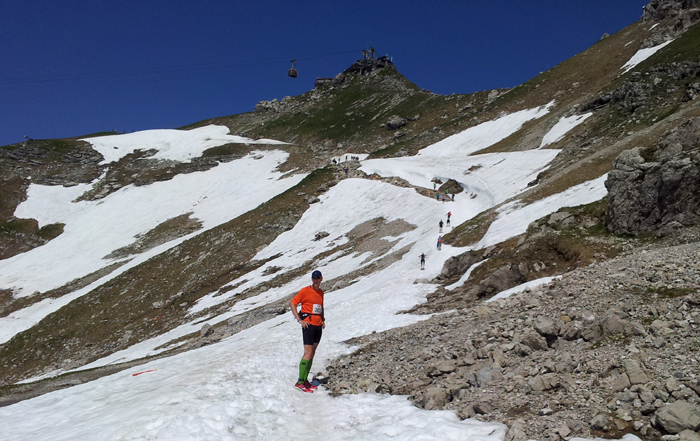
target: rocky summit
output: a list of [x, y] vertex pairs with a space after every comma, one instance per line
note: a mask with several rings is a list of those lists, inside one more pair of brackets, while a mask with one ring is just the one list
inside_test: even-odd
[[[335, 311], [358, 309], [326, 346], [334, 353], [313, 367], [324, 394], [357, 398], [360, 393], [407, 396], [415, 411], [450, 410], [461, 419], [505, 423], [505, 440], [638, 437], [645, 440], [700, 440], [700, 1], [652, 0], [637, 22], [517, 87], [448, 95], [435, 94], [411, 82], [389, 58], [366, 56], [332, 78], [319, 78], [306, 94], [261, 101], [249, 112], [200, 121], [179, 129], [126, 134], [102, 133], [66, 139], [32, 140], [0, 147], [0, 407], [10, 406], [53, 391], [72, 388], [156, 360], [164, 362], [250, 337], [253, 331], [274, 336], [290, 323], [289, 301], [315, 268], [324, 270], [329, 327]], [[427, 252], [427, 269], [420, 270], [418, 257]], [[217, 377], [230, 382], [239, 373]], [[264, 376], [260, 366], [251, 377]]]

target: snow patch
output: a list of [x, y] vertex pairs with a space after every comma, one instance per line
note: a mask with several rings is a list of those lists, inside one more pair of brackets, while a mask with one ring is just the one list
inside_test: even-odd
[[645, 60], [661, 49], [669, 44], [674, 40], [670, 40], [654, 47], [649, 48], [641, 49], [626, 63], [621, 68], [624, 74]]
[[487, 232], [474, 249], [485, 248], [497, 244], [526, 232], [528, 225], [532, 222], [556, 211], [563, 207], [571, 207], [591, 203], [599, 200], [607, 194], [604, 184], [608, 174], [604, 174], [600, 177], [583, 183], [556, 194], [523, 207], [499, 213], [498, 217], [490, 226]]
[[546, 277], [533, 280], [514, 287], [500, 292], [486, 301], [486, 303], [494, 302], [494, 301], [507, 298], [514, 294], [522, 292], [529, 289], [549, 283], [553, 280], [561, 278], [561, 276], [554, 276], [552, 277]]
[[104, 136], [80, 139], [91, 144], [105, 158], [100, 164], [106, 164], [117, 161], [123, 157], [137, 150], [147, 150], [154, 149], [159, 150], [152, 159], [170, 160], [184, 162], [201, 155], [205, 150], [230, 143], [243, 144], [288, 144], [280, 141], [264, 139], [256, 140], [234, 135], [229, 135], [229, 129], [225, 126], [209, 125], [204, 127], [188, 130], [163, 129], [142, 131], [126, 134]]
[[590, 112], [584, 114], [561, 118], [550, 130], [544, 137], [539, 148], [542, 148], [548, 145], [559, 141], [571, 130], [583, 122], [594, 113]]

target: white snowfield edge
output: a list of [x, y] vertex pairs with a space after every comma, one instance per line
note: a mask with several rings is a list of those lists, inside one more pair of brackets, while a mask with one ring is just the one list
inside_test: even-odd
[[542, 148], [548, 145], [559, 141], [572, 129], [582, 123], [594, 113], [589, 112], [584, 114], [561, 118], [550, 130], [543, 138], [539, 148]]
[[621, 70], [625, 73], [632, 69], [642, 62], [647, 59], [660, 50], [669, 44], [674, 40], [672, 39], [656, 46], [648, 48], [641, 49], [634, 54], [630, 60], [621, 67]]
[[[309, 396], [293, 389], [302, 350], [299, 326], [288, 312], [212, 345], [164, 358], [82, 385], [50, 393], [0, 409], [0, 425], [8, 439], [95, 440], [155, 439], [174, 440], [207, 439], [328, 439], [332, 440], [399, 439], [502, 441], [506, 428], [503, 424], [459, 421], [454, 411], [427, 411], [414, 407], [405, 397], [373, 394], [358, 394], [333, 398], [322, 388]], [[517, 195], [559, 152], [550, 149], [504, 154], [472, 155], [518, 130], [524, 121], [547, 114], [548, 107], [511, 114], [486, 124], [488, 129], [475, 127], [420, 151], [421, 160], [406, 158], [366, 161], [367, 172], [387, 172], [427, 187], [434, 176], [459, 181], [466, 189], [452, 202], [444, 203], [421, 196], [413, 190], [371, 180], [347, 179], [334, 186], [309, 208], [294, 228], [278, 237], [255, 257], [260, 258], [282, 255], [255, 271], [241, 277], [250, 280], [248, 288], [269, 279], [262, 274], [269, 265], [282, 268], [275, 276], [301, 266], [332, 246], [347, 242], [346, 234], [359, 224], [382, 216], [387, 221], [401, 219], [416, 227], [398, 236], [381, 239], [391, 242], [391, 252], [407, 251], [398, 261], [375, 273], [359, 277], [348, 287], [327, 293], [325, 300], [327, 325], [312, 371], [321, 371], [329, 360], [353, 351], [343, 342], [350, 338], [413, 323], [425, 317], [396, 313], [422, 303], [436, 286], [413, 282], [418, 278], [431, 279], [439, 274], [446, 259], [466, 250], [444, 245], [441, 251], [435, 250], [439, 222], [451, 210], [454, 227], [486, 209]], [[197, 330], [205, 323], [214, 324], [292, 294], [310, 282], [307, 275], [278, 288], [238, 302], [227, 313], [191, 323], [92, 363], [90, 367], [134, 359], [159, 352], [155, 347]], [[577, 189], [552, 196], [536, 207], [509, 204], [497, 218], [515, 235], [526, 228], [534, 207], [541, 217], [567, 204], [576, 205], [593, 196], [602, 182], [600, 178]], [[373, 263], [379, 256], [355, 253], [342, 256], [337, 253], [324, 259], [320, 267], [327, 282]], [[223, 163], [199, 176], [198, 185], [217, 170], [228, 177], [205, 185], [221, 185], [229, 191], [237, 187], [227, 180], [238, 173], [251, 177], [245, 157], [224, 171]], [[263, 182], [279, 180], [272, 164], [258, 170], [259, 180], [248, 184], [246, 191]], [[220, 302], [219, 297], [205, 296], [195, 308], [201, 311]], [[420, 253], [427, 253], [426, 271], [420, 271]], [[498, 228], [489, 237], [495, 241], [508, 229]], [[320, 241], [312, 240], [319, 230], [330, 234]], [[265, 152], [262, 160], [277, 153]], [[227, 299], [241, 291], [232, 290]]]
[[149, 130], [125, 134], [119, 134], [80, 139], [89, 143], [105, 158], [100, 164], [106, 164], [117, 161], [136, 150], [147, 150], [154, 149], [158, 151], [151, 159], [156, 159], [186, 162], [193, 158], [201, 156], [205, 150], [231, 143], [240, 144], [264, 144], [275, 145], [288, 144], [280, 141], [265, 139], [255, 140], [235, 135], [230, 135], [227, 126], [209, 125], [204, 127], [188, 130], [166, 129]]

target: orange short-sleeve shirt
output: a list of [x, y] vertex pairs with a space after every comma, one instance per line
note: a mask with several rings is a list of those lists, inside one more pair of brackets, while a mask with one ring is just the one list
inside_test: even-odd
[[323, 314], [323, 297], [324, 293], [323, 290], [319, 289], [320, 293], [315, 290], [310, 285], [301, 289], [295, 297], [291, 301], [292, 303], [297, 305], [301, 304], [301, 313], [315, 314], [313, 315], [309, 315], [305, 320], [312, 325], [321, 326], [323, 322], [321, 315], [314, 315], [317, 314]]

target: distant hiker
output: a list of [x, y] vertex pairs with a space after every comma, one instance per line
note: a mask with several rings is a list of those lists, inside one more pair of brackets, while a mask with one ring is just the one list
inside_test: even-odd
[[446, 189], [445, 192], [445, 194], [448, 198], [449, 196], [449, 189]]
[[[312, 274], [312, 285], [302, 288], [298, 293], [290, 302], [291, 309], [295, 319], [301, 325], [303, 338], [304, 354], [299, 365], [299, 375], [298, 380], [295, 384], [295, 387], [302, 392], [311, 393], [318, 388], [308, 381], [308, 377], [313, 361], [314, 356], [322, 335], [322, 330], [325, 329], [325, 319], [323, 307], [324, 293], [320, 286], [323, 279], [320, 271], [316, 270]], [[298, 304], [301, 304], [301, 312], [297, 311]]]
[[445, 201], [445, 196], [443, 193], [442, 200], [443, 204]]
[[448, 223], [450, 221], [451, 213], [452, 212], [448, 212], [447, 215], [447, 219]]
[[443, 241], [442, 236], [439, 236], [437, 243], [437, 250], [441, 250], [441, 246]]
[[436, 190], [437, 183], [436, 182], [432, 183], [434, 184], [434, 189], [432, 190]]
[[451, 196], [451, 200], [454, 201], [455, 200], [455, 196], [454, 192]]
[[347, 175], [349, 171], [349, 168], [346, 166], [344, 169], [345, 174]]
[[425, 268], [425, 257], [426, 257], [424, 253], [423, 252], [420, 256], [421, 270], [424, 270]]
[[436, 194], [436, 200], [438, 201], [440, 200], [440, 196], [439, 192], [437, 193]]
[[439, 222], [439, 232], [442, 233], [443, 231], [443, 222], [441, 219]]

